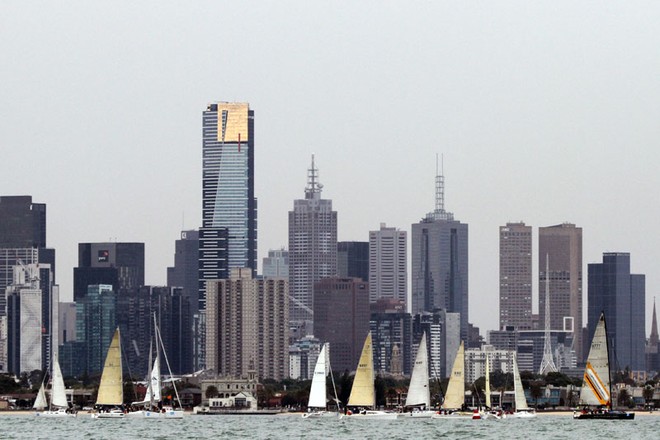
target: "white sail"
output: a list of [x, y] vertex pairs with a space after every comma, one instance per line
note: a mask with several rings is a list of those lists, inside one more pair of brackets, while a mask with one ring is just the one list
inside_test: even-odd
[[323, 345], [323, 346], [319, 355], [316, 363], [312, 380], [311, 389], [309, 398], [308, 407], [321, 408], [326, 408], [326, 382], [327, 372], [326, 349], [327, 343]]
[[422, 405], [430, 409], [430, 395], [429, 384], [428, 361], [427, 345], [426, 340], [426, 333], [423, 333], [418, 349], [417, 354], [413, 368], [410, 384], [406, 400], [406, 406], [418, 406]]
[[609, 367], [608, 350], [605, 321], [604, 314], [601, 314], [595, 330], [583, 378], [580, 396], [580, 405], [604, 405], [611, 408]]
[[487, 408], [491, 408], [491, 397], [490, 378], [490, 374], [489, 357], [487, 352], [486, 351], [485, 370], [485, 404]]
[[370, 331], [365, 341], [359, 361], [349, 399], [348, 406], [375, 407], [375, 402], [374, 375], [373, 364], [372, 339]]
[[55, 358], [53, 362], [52, 393], [51, 399], [51, 403], [53, 406], [62, 407], [66, 408], [68, 405], [63, 377], [57, 358]]
[[515, 409], [518, 411], [525, 410], [529, 410], [522, 383], [515, 353], [514, 352], [513, 371], [514, 392], [515, 396]]
[[464, 346], [462, 340], [455, 358], [444, 401], [442, 405], [442, 409], [458, 409], [462, 407], [464, 403], [465, 388], [464, 373]]
[[46, 408], [48, 405], [45, 393], [45, 384], [43, 381], [37, 395], [37, 396], [33, 405], [33, 409], [41, 410]]
[[156, 357], [153, 366], [149, 379], [150, 385], [148, 384], [146, 393], [144, 403], [157, 402], [161, 401], [161, 383], [160, 362], [159, 357]]

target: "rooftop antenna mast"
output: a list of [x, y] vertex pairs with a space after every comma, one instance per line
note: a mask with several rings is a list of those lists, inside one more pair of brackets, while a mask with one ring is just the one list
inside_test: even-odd
[[550, 334], [550, 307], [549, 284], [549, 255], [546, 253], [545, 290], [545, 310], [544, 351], [539, 373], [544, 375], [550, 372], [558, 372], [557, 368], [554, 362], [551, 345]]

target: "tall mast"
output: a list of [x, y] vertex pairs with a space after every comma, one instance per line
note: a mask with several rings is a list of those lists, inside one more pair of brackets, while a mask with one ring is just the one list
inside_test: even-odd
[[444, 178], [443, 161], [442, 156], [440, 166], [438, 164], [438, 156], [436, 153], [436, 166], [435, 189], [435, 202], [434, 211], [427, 214], [426, 219], [427, 221], [440, 220], [453, 220], [453, 213], [445, 211], [444, 192], [445, 182]]

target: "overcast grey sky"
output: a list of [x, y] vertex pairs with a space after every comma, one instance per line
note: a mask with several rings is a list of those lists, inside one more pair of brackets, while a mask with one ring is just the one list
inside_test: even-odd
[[406, 230], [434, 207], [435, 153], [445, 154], [446, 207], [470, 227], [470, 320], [485, 330], [498, 327], [498, 225], [521, 220], [534, 227], [534, 262], [537, 266], [537, 228], [568, 221], [584, 228], [584, 299], [587, 294], [586, 264], [601, 261], [602, 251], [630, 252], [633, 273], [646, 273], [647, 325], [649, 329], [652, 302], [659, 283], [657, 267], [660, 260], [658, 147], [660, 136], [660, 2], [581, 1], [577, 2], [482, 1], [478, 2], [410, 1], [275, 1], [252, 2], [222, 1], [56, 2], [4, 1], [0, 6], [0, 170], [2, 195], [28, 194], [48, 206], [48, 244], [57, 250], [57, 275], [65, 299], [72, 298], [72, 269], [77, 263], [77, 243], [114, 240], [146, 242], [146, 283], [164, 284], [180, 230], [198, 228], [201, 214], [201, 112], [210, 101], [247, 101], [255, 111], [256, 191], [259, 201], [259, 256], [287, 244], [287, 214], [296, 198], [302, 198], [311, 153], [315, 153], [325, 197], [332, 199], [339, 216], [339, 240], [365, 240], [381, 221]]

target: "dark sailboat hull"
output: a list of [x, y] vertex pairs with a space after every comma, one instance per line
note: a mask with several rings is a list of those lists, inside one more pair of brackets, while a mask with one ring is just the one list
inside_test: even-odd
[[635, 415], [634, 413], [629, 413], [621, 411], [606, 411], [602, 412], [592, 412], [578, 413], [574, 414], [574, 419], [588, 419], [611, 420], [633, 420]]

